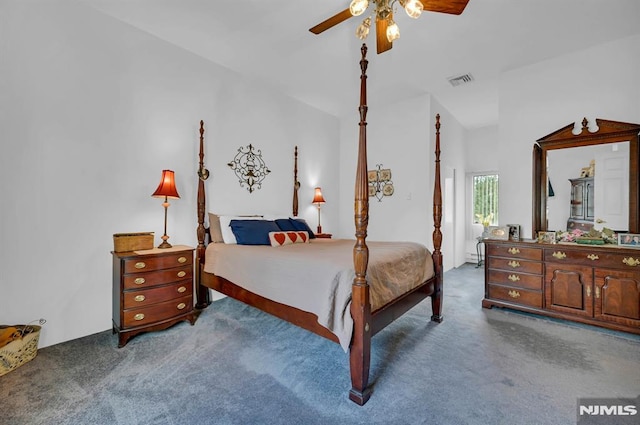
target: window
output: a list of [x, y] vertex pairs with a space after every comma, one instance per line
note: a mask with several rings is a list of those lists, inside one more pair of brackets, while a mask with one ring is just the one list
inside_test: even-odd
[[497, 225], [498, 221], [498, 210], [499, 176], [496, 174], [478, 174], [473, 176], [472, 180], [473, 212], [473, 223], [488, 225]]

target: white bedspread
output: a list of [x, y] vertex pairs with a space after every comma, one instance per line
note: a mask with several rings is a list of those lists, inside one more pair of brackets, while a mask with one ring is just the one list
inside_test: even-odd
[[[317, 315], [319, 323], [337, 336], [343, 349], [347, 352], [351, 338], [353, 323], [350, 313], [351, 287], [355, 274], [353, 266], [353, 254], [354, 240], [326, 239], [314, 239], [308, 244], [294, 244], [276, 247], [239, 245], [212, 243], [207, 246], [204, 270], [226, 279], [252, 292], [274, 301]], [[366, 242], [369, 249], [369, 261], [367, 273], [367, 280], [370, 286], [370, 296], [373, 312], [391, 300], [417, 286], [435, 274], [430, 253], [425, 246], [411, 242]]]

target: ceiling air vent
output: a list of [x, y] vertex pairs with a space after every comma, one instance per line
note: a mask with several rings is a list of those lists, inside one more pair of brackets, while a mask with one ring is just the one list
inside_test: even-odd
[[448, 80], [453, 87], [455, 87], [474, 81], [474, 80], [473, 76], [469, 73], [458, 76], [449, 78]]

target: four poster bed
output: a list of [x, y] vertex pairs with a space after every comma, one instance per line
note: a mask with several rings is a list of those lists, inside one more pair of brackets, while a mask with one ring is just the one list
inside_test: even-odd
[[[210, 243], [209, 229], [205, 228], [205, 198], [204, 183], [209, 173], [204, 167], [204, 125], [201, 120], [199, 158], [197, 250], [197, 308], [206, 308], [210, 303], [208, 287], [340, 344], [349, 354], [352, 387], [348, 398], [360, 405], [366, 403], [372, 392], [368, 386], [370, 361], [371, 337], [427, 297], [431, 297], [432, 321], [441, 322], [443, 276], [441, 247], [442, 235], [440, 230], [442, 213], [440, 174], [440, 130], [439, 114], [436, 119], [435, 175], [433, 201], [433, 253], [429, 252], [423, 245], [411, 243], [366, 242], [368, 219], [368, 192], [366, 146], [366, 116], [367, 112], [366, 91], [367, 47], [362, 45], [360, 65], [361, 69], [359, 144], [355, 190], [355, 245], [353, 240], [312, 239], [305, 243], [274, 247]], [[296, 147], [294, 168], [293, 216], [298, 215], [297, 191], [300, 185], [297, 179], [297, 151]], [[281, 293], [269, 292], [276, 287], [280, 287]]]

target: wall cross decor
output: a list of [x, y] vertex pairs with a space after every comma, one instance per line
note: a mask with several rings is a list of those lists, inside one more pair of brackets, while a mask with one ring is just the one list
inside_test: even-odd
[[247, 146], [238, 148], [238, 151], [232, 161], [227, 164], [234, 172], [238, 178], [241, 187], [246, 187], [251, 194], [254, 190], [260, 189], [263, 180], [271, 172], [266, 165], [262, 157], [262, 153], [259, 149], [255, 149], [251, 143]]
[[391, 196], [394, 191], [393, 183], [391, 180], [391, 169], [382, 169], [382, 164], [377, 164], [376, 166], [377, 170], [368, 170], [368, 189], [369, 197], [375, 196], [380, 203], [384, 196]]

